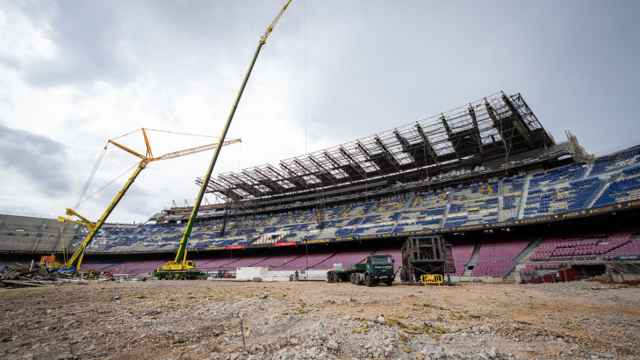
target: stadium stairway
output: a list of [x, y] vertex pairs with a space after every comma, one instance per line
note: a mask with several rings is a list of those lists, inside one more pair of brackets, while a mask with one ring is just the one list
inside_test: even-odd
[[524, 212], [526, 205], [528, 197], [530, 184], [530, 181], [533, 176], [533, 174], [528, 174], [525, 179], [522, 193], [518, 211], [518, 215], [517, 218], [521, 220], [524, 216]]
[[442, 220], [440, 226], [440, 227], [444, 228], [445, 224], [446, 224], [450, 209], [451, 206], [450, 201], [450, 195], [449, 195], [447, 200], [447, 204], [445, 205], [445, 209], [443, 214], [442, 216]]
[[469, 269], [473, 265], [474, 269], [477, 264], [479, 256], [480, 251], [480, 247], [478, 243], [475, 243], [473, 252], [468, 262], [464, 265], [464, 269], [463, 276], [467, 277], [471, 277], [473, 272], [473, 268]]
[[509, 272], [505, 275], [504, 279], [513, 279], [513, 275], [514, 271], [518, 266], [518, 265], [523, 264], [528, 261], [529, 257], [533, 254], [535, 249], [545, 240], [542, 236], [531, 241], [527, 247], [514, 259], [514, 265]]
[[466, 268], [465, 267], [469, 261], [474, 251], [475, 247], [474, 243], [460, 243], [452, 246], [450, 255], [452, 256], [455, 269], [455, 276], [463, 276]]
[[611, 183], [610, 181], [606, 181], [601, 185], [598, 191], [596, 191], [594, 196], [587, 203], [587, 208], [592, 208], [595, 204], [598, 199], [606, 192], [609, 187]]
[[586, 166], [584, 178], [587, 178], [591, 176], [591, 173], [594, 167], [594, 163], [590, 162], [592, 163], [587, 163], [587, 166]]
[[500, 222], [504, 220], [502, 216], [503, 216], [504, 204], [504, 198], [502, 184], [502, 179], [499, 184], [498, 205], [497, 203], [498, 217], [498, 221]]

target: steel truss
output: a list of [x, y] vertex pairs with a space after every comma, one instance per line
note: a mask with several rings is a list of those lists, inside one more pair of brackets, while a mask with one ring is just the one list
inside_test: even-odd
[[[507, 96], [503, 91], [456, 109], [397, 128], [330, 148], [280, 161], [278, 165], [267, 164], [234, 172], [224, 173], [209, 181], [207, 191], [234, 201], [264, 198], [315, 189], [324, 188], [388, 177], [398, 173], [423, 170], [430, 176], [438, 175], [440, 168], [450, 170], [456, 163], [480, 165], [488, 161], [495, 162], [498, 158], [508, 162], [509, 157], [538, 149], [542, 151], [554, 145], [554, 140], [545, 130], [519, 93]], [[201, 184], [199, 177], [195, 182]]]

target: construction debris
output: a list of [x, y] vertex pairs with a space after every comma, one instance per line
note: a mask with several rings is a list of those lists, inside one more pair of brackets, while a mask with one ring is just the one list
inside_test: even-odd
[[33, 266], [14, 265], [12, 266], [5, 266], [0, 273], [0, 287], [36, 287], [46, 285], [51, 282], [55, 282], [56, 278], [45, 274], [40, 274], [38, 269], [34, 269]]
[[56, 353], [79, 359], [233, 359], [305, 360], [312, 359], [484, 359], [636, 359], [640, 357], [640, 288], [585, 282], [526, 285], [492, 284], [468, 284], [452, 287], [421, 288], [400, 285], [375, 288], [357, 287], [350, 284], [333, 284], [302, 282], [277, 283], [181, 281], [111, 282], [85, 281], [88, 285], [80, 287], [62, 286], [0, 291], [0, 359], [56, 358]]
[[113, 276], [109, 273], [102, 273], [91, 270], [79, 274], [79, 277], [75, 277], [69, 274], [54, 272], [50, 273], [32, 263], [28, 266], [18, 264], [9, 266], [4, 266], [0, 271], [0, 288], [38, 287], [49, 285], [57, 285], [67, 283], [80, 284], [84, 285], [89, 283], [84, 279], [92, 279], [102, 281], [108, 281], [113, 280]]

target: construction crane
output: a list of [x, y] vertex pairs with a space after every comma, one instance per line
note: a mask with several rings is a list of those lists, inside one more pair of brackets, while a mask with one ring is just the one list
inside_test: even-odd
[[91, 243], [112, 212], [124, 196], [141, 172], [152, 162], [177, 158], [241, 142], [241, 139], [224, 140], [220, 140], [214, 143], [204, 145], [167, 153], [160, 156], [154, 156], [152, 150], [147, 132], [149, 129], [141, 128], [125, 135], [140, 131], [142, 134], [146, 149], [144, 154], [137, 151], [112, 139], [108, 140], [105, 151], [108, 145], [113, 145], [130, 154], [140, 159], [135, 169], [123, 186], [115, 195], [107, 207], [100, 216], [97, 221], [93, 222], [80, 214], [76, 210], [69, 208], [66, 209], [66, 215], [58, 217], [59, 222], [71, 222], [84, 226], [87, 230], [87, 234], [77, 247], [72, 255], [63, 265], [55, 266], [56, 262], [55, 259], [46, 259], [45, 262], [51, 264], [56, 267], [58, 272], [71, 273], [75, 273], [80, 270], [84, 255], [87, 248]]
[[[197, 269], [194, 262], [187, 260], [187, 246], [192, 230], [194, 221], [198, 214], [202, 200], [221, 150], [222, 143], [219, 143], [215, 150], [206, 173], [204, 177], [199, 191], [195, 200], [194, 205], [180, 241], [176, 254], [175, 259], [164, 264], [158, 267], [154, 273], [157, 278], [183, 279], [198, 278], [202, 274]], [[292, 0], [287, 0], [284, 5], [260, 38], [259, 42], [253, 56], [236, 97], [233, 103], [226, 122], [222, 130], [220, 141], [224, 141], [250, 76], [254, 66], [262, 48], [266, 43], [269, 36], [280, 19], [290, 4]]]

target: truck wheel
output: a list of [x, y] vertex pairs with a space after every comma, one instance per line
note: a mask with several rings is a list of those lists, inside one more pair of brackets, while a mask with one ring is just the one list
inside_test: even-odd
[[369, 276], [370, 275], [365, 275], [365, 281], [364, 281], [366, 286], [369, 287], [371, 287], [373, 285], [372, 281]]
[[392, 286], [393, 280], [391, 279], [386, 281], [386, 285], [391, 286]]

